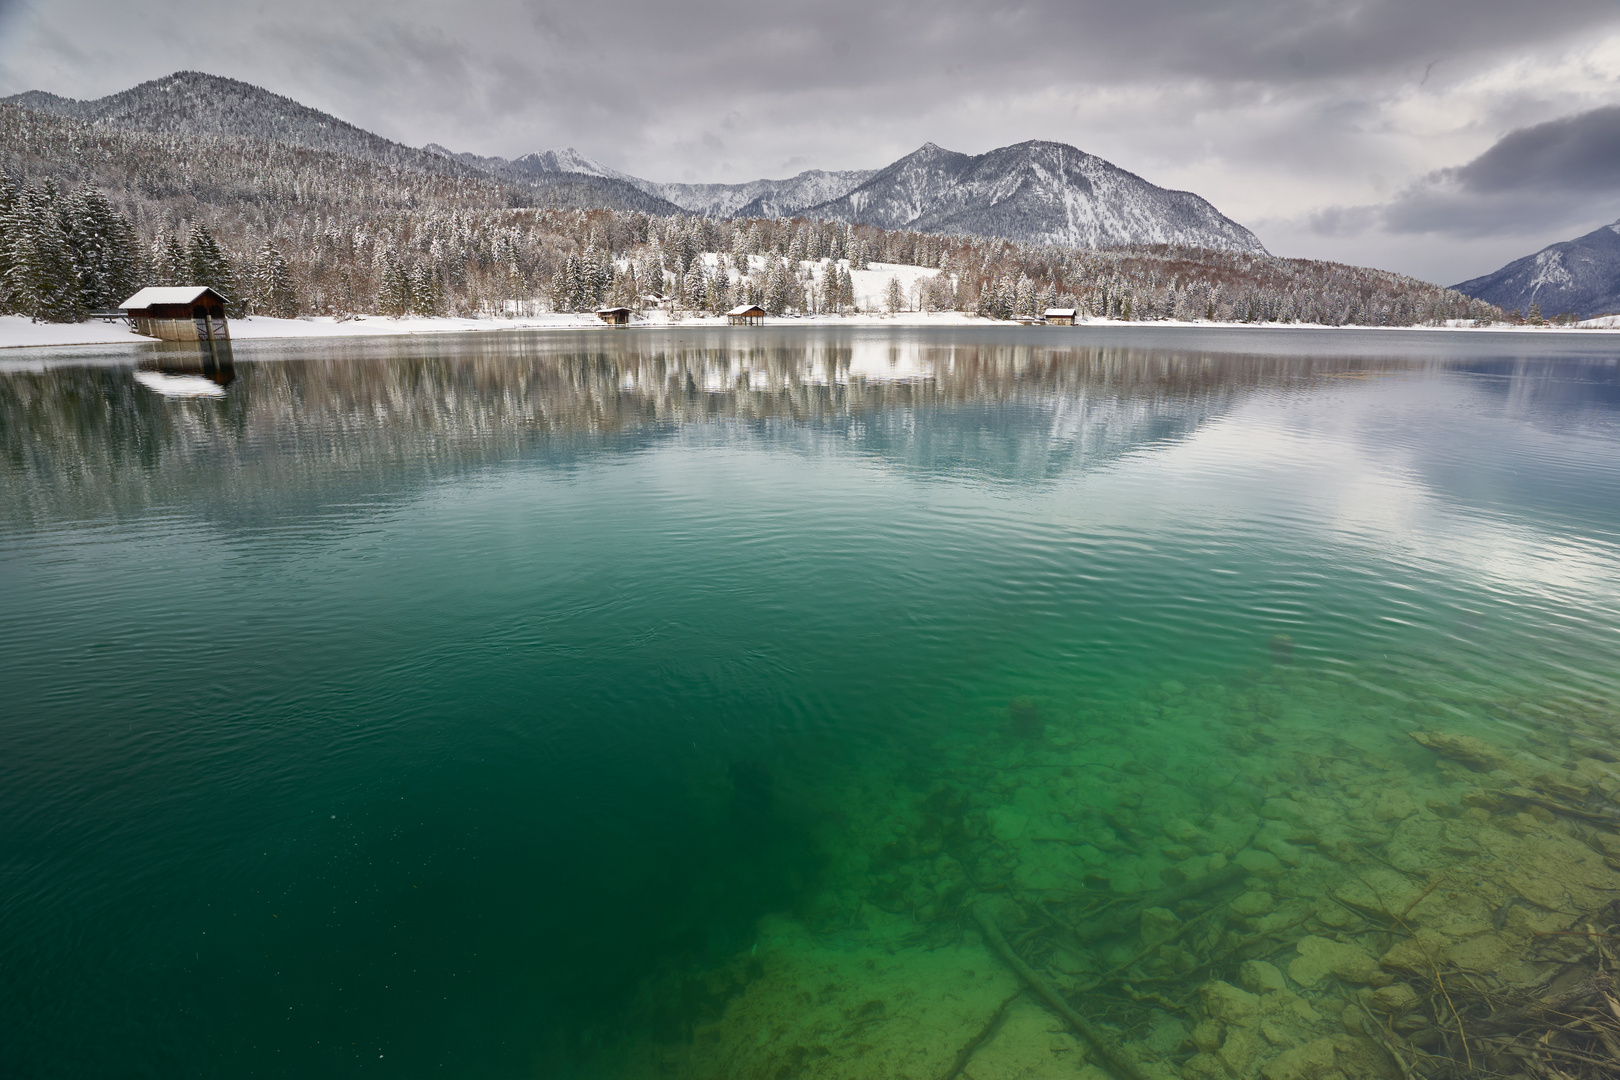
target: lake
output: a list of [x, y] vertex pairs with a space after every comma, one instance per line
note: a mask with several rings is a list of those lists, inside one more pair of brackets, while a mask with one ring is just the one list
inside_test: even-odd
[[814, 327], [470, 335], [252, 344], [210, 360], [159, 344], [0, 356], [0, 1076], [962, 1077], [1119, 1075], [1037, 1001], [987, 941], [979, 913], [1148, 1077], [1254, 1076], [1289, 1054], [1323, 1056], [1343, 1075], [1397, 1075], [1372, 1016], [1439, 1053], [1450, 1035], [1419, 1006], [1430, 970], [1493, 985], [1528, 985], [1560, 963], [1537, 945], [1607, 906], [1620, 888], [1612, 798], [1620, 786], [1620, 346], [1599, 335], [1038, 327], [883, 331]]

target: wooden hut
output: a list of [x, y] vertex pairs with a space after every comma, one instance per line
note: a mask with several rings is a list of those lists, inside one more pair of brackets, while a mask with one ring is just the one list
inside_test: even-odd
[[596, 315], [603, 322], [610, 325], [626, 325], [630, 322], [631, 310], [625, 307], [614, 307], [596, 310]]
[[137, 333], [164, 340], [177, 341], [221, 341], [229, 339], [225, 310], [226, 298], [209, 287], [201, 286], [146, 287], [121, 304], [120, 308]]
[[728, 323], [733, 326], [750, 325], [762, 325], [766, 314], [762, 308], [756, 305], [741, 305], [728, 311]]
[[1049, 324], [1074, 326], [1077, 312], [1075, 308], [1053, 308], [1047, 310], [1044, 314], [1045, 321]]

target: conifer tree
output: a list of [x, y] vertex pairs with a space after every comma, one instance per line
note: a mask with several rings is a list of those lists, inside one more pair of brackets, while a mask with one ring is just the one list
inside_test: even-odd
[[64, 231], [73, 254], [74, 266], [81, 285], [80, 305], [87, 310], [107, 310], [129, 297], [137, 287], [137, 241], [132, 224], [115, 211], [103, 194], [93, 188], [81, 187], [65, 201], [62, 214]]
[[378, 299], [380, 308], [383, 313], [392, 317], [399, 318], [409, 313], [412, 308], [412, 291], [410, 278], [404, 268], [395, 260], [389, 259], [383, 273]]
[[253, 306], [256, 313], [279, 318], [295, 318], [299, 312], [296, 290], [288, 264], [277, 248], [266, 242], [260, 248], [254, 260], [254, 273], [255, 285]]
[[234, 311], [238, 303], [237, 289], [229, 259], [205, 225], [197, 221], [192, 226], [185, 250], [185, 269], [190, 279], [182, 284], [210, 287], [225, 298], [227, 311]]
[[75, 269], [73, 251], [64, 232], [55, 187], [49, 186], [25, 189], [15, 197], [0, 229], [5, 238], [5, 292], [10, 309], [37, 322], [74, 322], [82, 320], [85, 312], [81, 299], [82, 286]]
[[886, 286], [885, 293], [885, 306], [890, 313], [896, 313], [904, 309], [905, 303], [905, 297], [904, 290], [897, 276], [892, 276]]

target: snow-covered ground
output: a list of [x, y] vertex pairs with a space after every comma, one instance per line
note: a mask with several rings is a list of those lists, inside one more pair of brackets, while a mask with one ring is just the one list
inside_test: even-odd
[[[232, 340], [365, 337], [390, 335], [545, 330], [609, 329], [592, 314], [567, 313], [518, 318], [405, 317], [365, 316], [340, 321], [329, 317], [290, 319], [251, 317], [230, 320]], [[35, 323], [19, 316], [0, 316], [0, 349], [53, 348], [88, 345], [137, 344], [153, 340], [137, 335], [122, 323], [91, 322], [76, 324]], [[1017, 325], [1011, 322], [996, 322], [961, 312], [902, 312], [894, 314], [824, 315], [767, 319], [768, 326], [968, 326]], [[1441, 327], [1358, 328], [1383, 329], [1450, 330], [1468, 332], [1564, 333], [1620, 330], [1620, 316], [1606, 316], [1569, 327], [1495, 326], [1476, 328], [1470, 322]], [[1323, 329], [1317, 324], [1262, 324], [1166, 321], [1136, 322], [1082, 318], [1078, 326], [1180, 328]], [[650, 311], [635, 319], [633, 326], [725, 326], [726, 317]], [[891, 268], [854, 272], [858, 295], [865, 277], [871, 277], [873, 294], [880, 294], [895, 274]], [[1069, 328], [1051, 327], [1054, 334]]]

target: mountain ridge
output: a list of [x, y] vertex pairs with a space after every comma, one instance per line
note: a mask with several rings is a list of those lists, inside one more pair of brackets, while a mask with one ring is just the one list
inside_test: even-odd
[[930, 142], [879, 170], [807, 170], [783, 180], [763, 179], [737, 184], [662, 183], [632, 176], [569, 148], [538, 151], [511, 160], [453, 151], [433, 143], [419, 149], [384, 138], [293, 99], [242, 81], [184, 70], [99, 99], [79, 101], [35, 89], [0, 99], [0, 103], [107, 127], [160, 134], [256, 138], [285, 145], [363, 158], [395, 168], [453, 177], [490, 178], [529, 193], [523, 197], [669, 216], [688, 212], [717, 218], [804, 217], [918, 232], [991, 237], [1022, 243], [1083, 248], [1155, 243], [1264, 254], [1259, 238], [1194, 193], [1162, 188], [1106, 160], [1063, 143], [1034, 139], [970, 156]]
[[971, 156], [929, 143], [882, 170], [842, 197], [809, 209], [810, 214], [858, 224], [952, 234], [987, 235], [1029, 243], [1094, 248], [1136, 244], [1175, 244], [1214, 249], [1265, 252], [1257, 236], [1193, 193], [1161, 188], [1099, 157], [1062, 143], [1033, 139]]
[[1452, 286], [1455, 290], [1510, 310], [1528, 312], [1531, 304], [1537, 304], [1546, 318], [1569, 312], [1583, 319], [1620, 311], [1620, 220], [1573, 239], [1552, 244], [1531, 255], [1513, 261], [1494, 272]]

